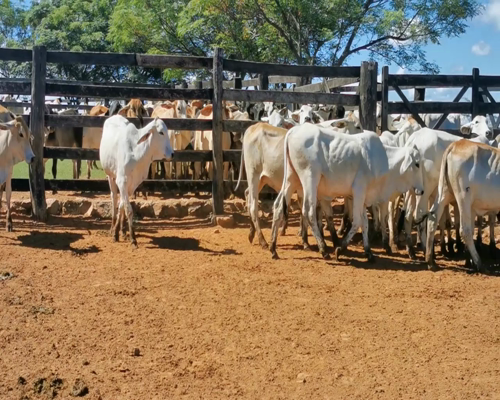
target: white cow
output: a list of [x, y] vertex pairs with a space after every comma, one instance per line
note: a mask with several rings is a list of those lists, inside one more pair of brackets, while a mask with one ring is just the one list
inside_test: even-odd
[[366, 213], [366, 206], [388, 201], [394, 191], [405, 191], [413, 187], [418, 190], [422, 190], [421, 175], [418, 169], [418, 152], [413, 149], [401, 148], [386, 149], [376, 134], [368, 131], [355, 135], [348, 135], [312, 125], [308, 124], [290, 129], [285, 137], [284, 150], [284, 178], [282, 188], [274, 204], [274, 211], [272, 231], [271, 251], [273, 258], [278, 258], [276, 251], [277, 231], [287, 210], [292, 193], [303, 188], [303, 202], [302, 215], [311, 227], [319, 246], [320, 253], [327, 259], [326, 245], [317, 224], [316, 205], [319, 200], [335, 245], [336, 236], [330, 202], [336, 196], [351, 196], [353, 200], [353, 224], [342, 245], [337, 251], [337, 257], [346, 247], [358, 229], [362, 226], [364, 250], [369, 259], [373, 259], [368, 240], [368, 221]]
[[3, 99], [3, 102], [14, 102], [19, 103], [19, 106], [9, 106], [7, 107], [10, 111], [16, 115], [23, 115], [24, 111], [24, 109], [21, 102], [19, 102], [10, 95], [6, 95]]
[[[103, 133], [99, 151], [102, 168], [108, 177], [111, 192], [112, 208], [112, 231], [116, 242], [119, 238], [120, 221], [123, 229], [124, 216], [126, 211], [129, 226], [130, 240], [133, 245], [137, 246], [133, 225], [133, 212], [130, 202], [130, 198], [140, 184], [147, 178], [150, 165], [153, 161], [173, 158], [173, 150], [170, 144], [167, 127], [163, 121], [157, 118], [139, 130], [125, 118], [119, 115], [115, 115], [106, 120], [103, 127]], [[118, 190], [120, 194], [119, 217], [117, 219], [117, 198]]]
[[249, 238], [251, 244], [257, 231], [259, 243], [264, 249], [268, 247], [267, 243], [260, 228], [258, 216], [259, 193], [266, 184], [277, 192], [280, 190], [283, 182], [283, 168], [284, 164], [283, 151], [283, 146], [284, 140], [287, 130], [262, 122], [251, 126], [246, 130], [243, 136], [243, 143], [241, 157], [241, 164], [238, 181], [235, 191], [238, 189], [243, 175], [243, 170], [246, 170], [248, 186], [245, 192], [246, 200], [251, 222]]
[[22, 161], [26, 161], [29, 165], [35, 157], [31, 147], [31, 133], [22, 116], [16, 116], [13, 120], [6, 122], [0, 122], [0, 209], [3, 190], [6, 190], [6, 202], [7, 206], [6, 221], [6, 228], [7, 232], [11, 232], [13, 228], [11, 214], [10, 205], [12, 189], [11, 184], [11, 179], [14, 165]]
[[438, 194], [432, 208], [429, 213], [426, 259], [430, 269], [436, 268], [432, 255], [434, 233], [436, 229], [436, 223], [440, 218], [446, 205], [455, 199], [460, 213], [460, 233], [464, 240], [475, 267], [480, 271], [486, 271], [483, 267], [480, 258], [473, 241], [475, 215], [483, 215], [490, 212], [496, 213], [500, 208], [500, 151], [490, 146], [465, 140], [459, 140], [448, 147], [444, 154], [440, 172]]

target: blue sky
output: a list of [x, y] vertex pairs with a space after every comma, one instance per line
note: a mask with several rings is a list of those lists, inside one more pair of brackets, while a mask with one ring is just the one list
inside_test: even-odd
[[[440, 45], [429, 45], [425, 47], [428, 60], [436, 63], [440, 69], [440, 74], [471, 74], [474, 67], [480, 68], [480, 74], [491, 75], [500, 75], [500, 0], [487, 0], [482, 3], [486, 6], [484, 13], [470, 22], [466, 33], [457, 38], [443, 38]], [[443, 101], [452, 101], [459, 89], [428, 89], [426, 93], [426, 100]], [[357, 65], [368, 56], [365, 52], [349, 59], [349, 64]], [[411, 71], [405, 71], [396, 65], [390, 65], [390, 73], [411, 73]], [[496, 99], [500, 99], [500, 92], [491, 93]], [[400, 99], [392, 92], [390, 98], [395, 101]], [[413, 92], [405, 92], [413, 98]], [[464, 95], [470, 98], [470, 91]], [[383, 64], [379, 65], [379, 74]]]

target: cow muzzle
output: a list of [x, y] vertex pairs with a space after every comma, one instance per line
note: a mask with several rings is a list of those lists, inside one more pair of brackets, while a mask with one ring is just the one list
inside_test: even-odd
[[422, 196], [424, 194], [424, 190], [419, 189], [415, 189], [415, 194], [418, 196]]

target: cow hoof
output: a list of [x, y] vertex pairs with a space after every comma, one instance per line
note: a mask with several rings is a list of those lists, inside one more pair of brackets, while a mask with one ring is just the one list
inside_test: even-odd
[[279, 257], [277, 253], [275, 252], [273, 253], [272, 254], [272, 259], [275, 260], [279, 260]]
[[280, 232], [280, 236], [285, 236], [286, 234], [286, 230], [284, 229], [283, 228]]
[[367, 257], [368, 262], [372, 263], [376, 263], [374, 262], [376, 261], [374, 256], [372, 252], [367, 252], [366, 254], [365, 252], [365, 256]]
[[248, 236], [248, 241], [249, 239], [250, 244], [252, 244], [255, 236], [255, 231], [251, 231]]
[[433, 272], [437, 272], [439, 269], [435, 263], [433, 262], [428, 265], [428, 270]]
[[387, 244], [385, 245], [384, 246], [384, 250], [385, 250], [387, 255], [391, 256], [393, 252], [392, 249], [392, 247]]
[[391, 245], [390, 250], [391, 248], [392, 253], [397, 253], [398, 251], [398, 247], [395, 245]]
[[416, 256], [414, 251], [413, 248], [408, 247], [407, 249], [409, 258], [410, 258], [410, 260], [414, 261], [416, 260]]
[[267, 250], [269, 247], [267, 243], [265, 242], [262, 243], [261, 241], [260, 245], [262, 249]]
[[312, 250], [309, 244], [307, 243], [303, 243], [303, 249], [307, 251], [311, 251]]
[[136, 239], [134, 239], [131, 241], [131, 245], [133, 249], [137, 249], [138, 247]]
[[342, 252], [342, 249], [339, 247], [335, 249], [335, 260], [338, 261], [340, 260], [340, 256]]
[[321, 254], [324, 260], [331, 260], [331, 258], [330, 254], [329, 254], [326, 252], [325, 252]]

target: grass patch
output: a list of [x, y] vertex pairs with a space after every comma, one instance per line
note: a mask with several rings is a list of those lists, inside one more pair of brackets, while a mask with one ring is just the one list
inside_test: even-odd
[[[58, 160], [57, 165], [57, 179], [73, 179], [73, 164], [72, 160], [64, 160], [62, 161]], [[22, 162], [15, 165], [13, 169], [13, 178], [26, 179], [29, 177], [29, 167], [26, 162]], [[52, 159], [49, 159], [45, 165], [45, 179], [53, 179], [52, 172]], [[105, 179], [106, 176], [102, 169], [97, 169], [93, 168], [92, 171], [91, 179]], [[87, 173], [87, 165], [86, 161], [82, 161], [81, 174], [81, 178], [86, 179]], [[97, 164], [99, 168], [101, 168], [100, 162], [98, 160]]]

